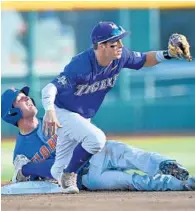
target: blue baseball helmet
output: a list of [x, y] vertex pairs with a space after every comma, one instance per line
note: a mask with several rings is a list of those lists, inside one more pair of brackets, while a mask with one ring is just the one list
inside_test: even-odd
[[18, 89], [9, 89], [4, 92], [1, 97], [1, 118], [6, 122], [11, 124], [15, 126], [17, 126], [17, 122], [22, 118], [22, 112], [19, 108], [15, 108], [14, 109], [13, 104], [17, 97], [20, 92], [24, 93], [27, 97], [28, 96], [30, 89], [27, 85], [20, 90]]
[[117, 26], [115, 23], [111, 22], [99, 22], [93, 29], [91, 35], [91, 39], [93, 44], [96, 44], [106, 42], [114, 42], [118, 40], [123, 38], [129, 34], [129, 32], [125, 31], [121, 26]]

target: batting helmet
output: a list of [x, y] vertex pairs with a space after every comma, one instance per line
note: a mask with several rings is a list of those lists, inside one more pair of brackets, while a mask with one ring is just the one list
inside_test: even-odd
[[115, 23], [111, 22], [99, 22], [93, 29], [91, 35], [91, 39], [93, 44], [101, 43], [109, 41], [110, 42], [114, 42], [125, 37], [125, 36], [129, 34], [128, 32], [124, 30], [121, 26], [117, 26]]
[[[30, 88], [27, 86], [26, 86], [21, 89], [22, 90], [16, 89], [9, 89], [4, 92], [1, 97], [1, 118], [6, 122], [11, 124], [15, 126], [17, 126], [17, 122], [21, 119], [23, 115], [22, 116], [22, 112], [19, 108], [15, 108], [14, 109], [13, 104], [16, 99], [16, 98], [20, 92], [24, 93], [27, 97], [28, 96]], [[34, 101], [33, 102], [34, 104]]]

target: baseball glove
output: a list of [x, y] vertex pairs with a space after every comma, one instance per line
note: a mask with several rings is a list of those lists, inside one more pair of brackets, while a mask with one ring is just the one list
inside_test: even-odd
[[178, 58], [184, 58], [190, 62], [192, 59], [190, 52], [190, 46], [188, 42], [186, 37], [184, 35], [176, 33], [175, 33], [170, 36], [168, 44], [168, 51], [170, 55], [170, 56]]

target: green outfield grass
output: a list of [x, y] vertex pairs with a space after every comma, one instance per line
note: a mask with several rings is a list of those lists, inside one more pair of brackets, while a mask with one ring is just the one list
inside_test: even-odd
[[[195, 175], [195, 137], [152, 137], [144, 138], [134, 137], [136, 138], [129, 137], [131, 138], [125, 137], [115, 137], [114, 140], [119, 140], [131, 145], [144, 149], [147, 151], [151, 151], [161, 153], [165, 155], [170, 156], [177, 160], [181, 163], [187, 168], [189, 169], [191, 175]], [[7, 181], [11, 178], [13, 173], [12, 160], [12, 155], [14, 144], [11, 140], [8, 142], [2, 142], [1, 147], [1, 171], [2, 169], [1, 180], [3, 181]]]

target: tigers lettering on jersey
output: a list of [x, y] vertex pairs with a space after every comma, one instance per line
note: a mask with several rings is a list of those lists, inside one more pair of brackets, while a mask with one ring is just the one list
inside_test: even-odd
[[51, 153], [55, 151], [57, 139], [57, 136], [55, 135], [51, 137], [47, 142], [48, 146], [46, 145], [42, 145], [39, 151], [40, 152], [38, 152], [32, 157], [31, 161], [34, 162], [41, 162], [49, 157], [50, 157]]
[[113, 77], [109, 78], [107, 78], [101, 81], [97, 81], [90, 85], [88, 84], [81, 85], [77, 85], [77, 90], [74, 94], [74, 95], [79, 96], [81, 96], [85, 94], [93, 93], [97, 91], [104, 90], [109, 87], [112, 88], [115, 84], [116, 81], [119, 74], [115, 74]]

